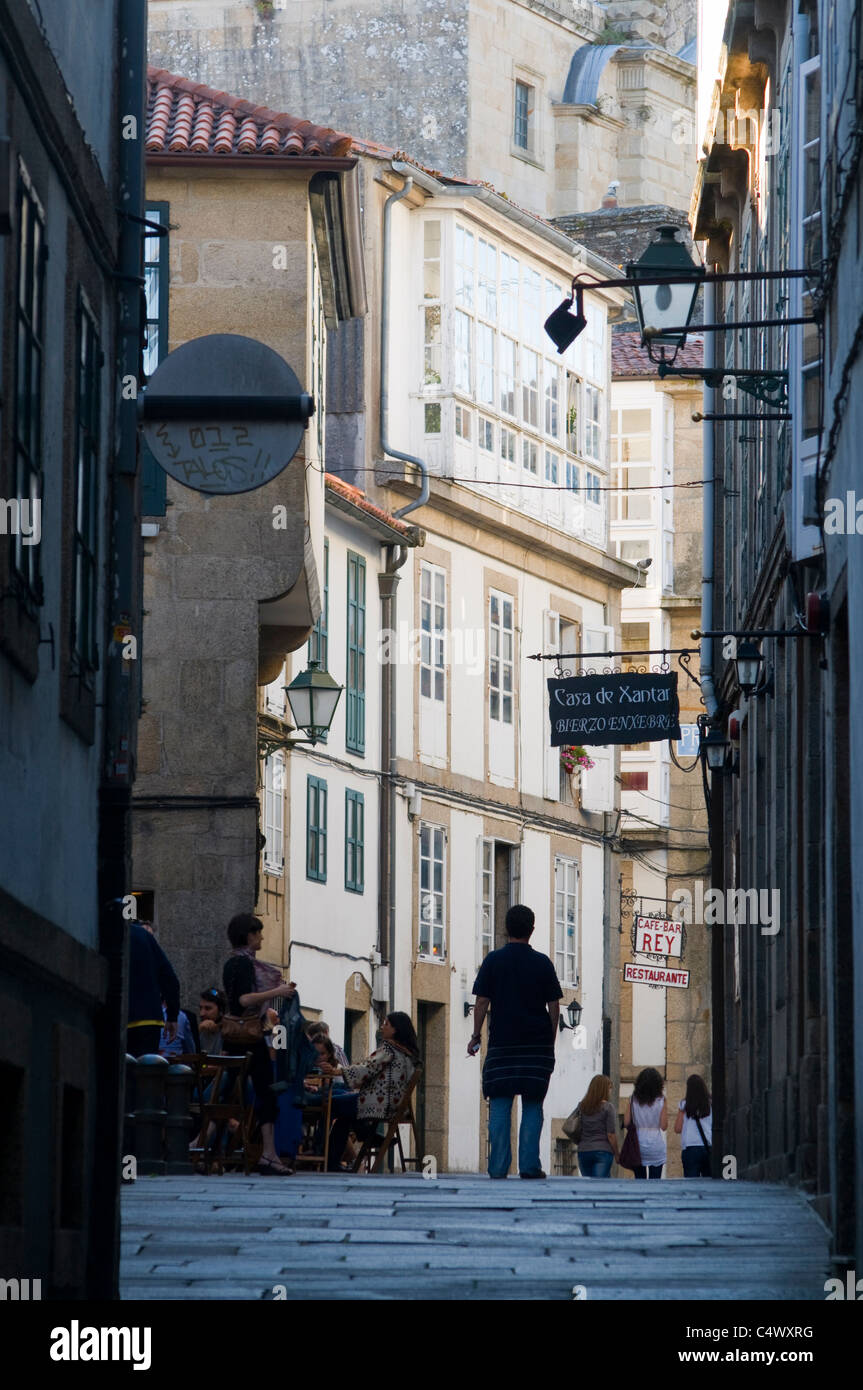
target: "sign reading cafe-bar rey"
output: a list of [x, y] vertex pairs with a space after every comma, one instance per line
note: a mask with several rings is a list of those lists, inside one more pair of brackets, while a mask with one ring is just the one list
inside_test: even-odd
[[552, 746], [575, 745], [597, 745], [680, 739], [677, 673], [637, 674], [600, 674], [548, 679]]

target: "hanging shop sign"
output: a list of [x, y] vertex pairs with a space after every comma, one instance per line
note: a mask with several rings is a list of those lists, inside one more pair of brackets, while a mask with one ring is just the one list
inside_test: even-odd
[[683, 941], [683, 922], [670, 919], [664, 919], [638, 915], [635, 919], [634, 934], [634, 951], [640, 954], [648, 953], [668, 957], [678, 958], [682, 957]]
[[138, 401], [145, 439], [158, 464], [177, 482], [202, 493], [219, 495], [243, 493], [259, 488], [278, 476], [294, 458], [315, 405], [310, 395], [303, 392], [296, 374], [278, 353], [261, 342], [238, 335], [216, 334], [187, 341], [162, 360]]
[[601, 674], [547, 679], [553, 745], [599, 745], [674, 740], [681, 738], [676, 673], [652, 674]]
[[626, 963], [624, 967], [624, 981], [631, 983], [638, 983], [663, 987], [688, 988], [689, 984], [690, 972], [685, 969], [675, 969], [663, 966], [634, 963]]

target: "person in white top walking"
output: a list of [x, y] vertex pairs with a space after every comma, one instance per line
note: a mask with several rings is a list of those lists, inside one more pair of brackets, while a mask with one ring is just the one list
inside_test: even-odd
[[711, 1099], [703, 1078], [696, 1073], [687, 1078], [686, 1097], [680, 1101], [675, 1123], [675, 1133], [681, 1135], [681, 1155], [685, 1178], [711, 1177], [712, 1111]]
[[666, 1141], [667, 1117], [667, 1107], [663, 1091], [665, 1082], [655, 1068], [644, 1068], [636, 1079], [631, 1101], [627, 1102], [623, 1125], [628, 1126], [633, 1122], [636, 1128], [642, 1164], [634, 1169], [635, 1179], [660, 1179], [667, 1155]]

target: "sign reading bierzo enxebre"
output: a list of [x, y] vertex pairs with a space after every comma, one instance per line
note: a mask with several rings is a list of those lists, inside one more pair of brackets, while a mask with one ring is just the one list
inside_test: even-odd
[[552, 746], [579, 745], [602, 745], [680, 739], [677, 673], [594, 674], [583, 676], [547, 679]]

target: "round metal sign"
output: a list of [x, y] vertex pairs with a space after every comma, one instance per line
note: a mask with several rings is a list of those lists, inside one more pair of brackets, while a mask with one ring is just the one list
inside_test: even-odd
[[308, 417], [315, 408], [310, 397], [304, 394], [295, 373], [280, 355], [259, 341], [238, 335], [218, 334], [190, 340], [170, 353], [159, 365], [141, 398], [144, 438], [158, 464], [180, 484], [207, 494], [237, 494], [259, 488], [280, 474], [298, 451]]

